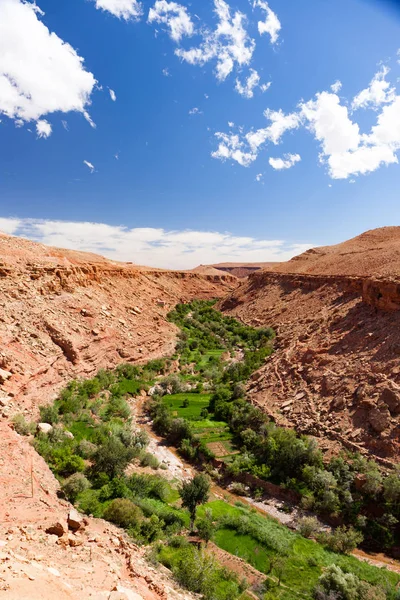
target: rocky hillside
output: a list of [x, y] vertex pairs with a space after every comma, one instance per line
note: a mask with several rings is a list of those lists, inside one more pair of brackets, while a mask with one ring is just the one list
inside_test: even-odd
[[112, 262], [96, 255], [50, 248], [23, 239], [0, 235], [0, 291], [1, 297], [0, 334], [2, 341], [0, 352], [0, 383], [5, 405], [4, 413], [15, 408], [31, 412], [38, 405], [55, 396], [59, 388], [70, 378], [91, 376], [101, 367], [111, 367], [123, 361], [137, 361], [171, 353], [175, 342], [175, 329], [165, 318], [168, 310], [181, 300], [222, 296], [235, 286], [236, 279], [228, 275], [202, 274], [144, 269], [128, 264]]
[[337, 245], [322, 247], [311, 249], [287, 262], [277, 264], [273, 270], [282, 273], [294, 273], [335, 276], [391, 277], [400, 276], [400, 227], [384, 227], [368, 231], [354, 238]]
[[328, 448], [341, 444], [356, 450], [372, 452], [384, 462], [393, 460], [399, 457], [400, 407], [400, 348], [398, 332], [400, 324], [400, 228], [392, 227], [372, 231], [337, 246], [315, 249], [275, 268], [273, 272], [264, 271], [253, 274], [219, 305], [223, 310], [239, 317], [246, 323], [274, 326], [277, 331], [277, 350], [272, 359], [254, 376], [249, 388], [250, 396], [254, 402], [260, 405], [279, 423], [319, 437], [320, 443]]
[[2, 342], [0, 353], [0, 506], [0, 595], [11, 599], [28, 598], [35, 600], [65, 599], [160, 600], [188, 599], [192, 596], [177, 588], [165, 571], [151, 568], [144, 559], [143, 552], [109, 523], [89, 518], [77, 524], [67, 518], [72, 506], [57, 497], [58, 484], [45, 463], [24, 438], [16, 434], [9, 425], [13, 413], [22, 412], [31, 417], [36, 416], [38, 406], [54, 398], [61, 387], [72, 378], [92, 376], [100, 368], [112, 367], [119, 363], [141, 361], [171, 353], [175, 344], [176, 328], [166, 320], [166, 314], [177, 302], [197, 298], [212, 298], [224, 295], [236, 285], [236, 279], [226, 274], [163, 271], [110, 261], [96, 255], [51, 248], [15, 237], [0, 235], [0, 289], [1, 295], [0, 334]]

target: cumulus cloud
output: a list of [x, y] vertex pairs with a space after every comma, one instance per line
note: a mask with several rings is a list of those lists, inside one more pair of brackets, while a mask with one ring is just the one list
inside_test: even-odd
[[218, 80], [223, 81], [227, 78], [236, 66], [242, 67], [250, 64], [255, 47], [255, 42], [249, 35], [245, 27], [246, 23], [246, 16], [239, 11], [233, 13], [225, 0], [214, 0], [214, 11], [218, 19], [218, 24], [214, 31], [204, 28], [201, 32], [203, 40], [199, 46], [187, 50], [179, 48], [175, 51], [176, 55], [190, 64], [203, 66], [210, 61], [216, 60], [216, 68], [215, 73]]
[[268, 3], [264, 0], [255, 0], [252, 7], [259, 7], [262, 11], [266, 13], [266, 17], [264, 21], [258, 21], [258, 30], [260, 35], [266, 33], [270, 35], [271, 43], [274, 44], [277, 42], [281, 28], [281, 24], [277, 16], [271, 9]]
[[51, 125], [48, 121], [44, 120], [38, 120], [36, 124], [36, 131], [39, 138], [48, 138], [51, 134], [52, 130], [52, 126]]
[[183, 37], [187, 36], [189, 37], [193, 35], [195, 30], [194, 25], [188, 12], [186, 7], [174, 2], [169, 2], [165, 0], [157, 0], [154, 5], [149, 11], [148, 20], [149, 23], [158, 23], [165, 24], [169, 30], [169, 35], [174, 42], [179, 43]]
[[20, 0], [1, 0], [0, 5], [0, 112], [18, 123], [39, 120], [45, 115], [58, 111], [66, 113], [72, 111], [79, 112], [90, 119], [87, 110], [96, 81], [92, 74], [84, 69], [83, 60], [71, 46], [49, 30], [40, 19], [44, 14], [36, 5]]
[[383, 66], [381, 70], [377, 72], [367, 88], [363, 90], [353, 99], [352, 106], [354, 110], [361, 108], [365, 108], [369, 107], [377, 109], [382, 104], [393, 102], [395, 95], [395, 90], [386, 79], [386, 77], [390, 71], [387, 67]]
[[[326, 165], [329, 176], [333, 179], [348, 179], [354, 176], [369, 174], [382, 166], [398, 163], [397, 153], [400, 149], [400, 96], [387, 80], [389, 69], [384, 65], [373, 78], [368, 87], [361, 91], [350, 103], [338, 96], [341, 86], [339, 81], [335, 82], [328, 91], [318, 92], [311, 100], [301, 101], [295, 112], [286, 114], [281, 110], [274, 111], [267, 109], [263, 115], [271, 122], [265, 127], [246, 131], [239, 127], [237, 132], [217, 132], [218, 148], [211, 153], [214, 158], [224, 161], [230, 160], [246, 167], [256, 160], [262, 148], [268, 143], [279, 144], [287, 131], [297, 129], [301, 127], [309, 130], [320, 145], [319, 162]], [[368, 133], [363, 133], [355, 120], [353, 111], [357, 108], [373, 109], [377, 114], [377, 120]], [[293, 166], [292, 157], [298, 155], [284, 155], [284, 158], [270, 158], [270, 165], [276, 169], [284, 169]]]
[[110, 88], [109, 89], [109, 93], [112, 101], [115, 102], [117, 99], [115, 91]]
[[[374, 171], [383, 165], [388, 165], [399, 162], [396, 153], [400, 148], [400, 96], [396, 96], [386, 87], [386, 92], [390, 97], [389, 103], [385, 104], [369, 134], [361, 134], [359, 125], [351, 120], [347, 106], [341, 105], [339, 97], [335, 94], [324, 92], [317, 94], [315, 99], [301, 105], [301, 109], [310, 129], [321, 144], [322, 153], [320, 160], [328, 165], [328, 170], [331, 177], [335, 179], [346, 179], [353, 175], [363, 175]], [[386, 102], [381, 95], [373, 93], [370, 86], [368, 94], [359, 98], [359, 106], [372, 104], [376, 106], [377, 101]]]
[[292, 167], [297, 163], [301, 161], [301, 158], [299, 154], [289, 154], [284, 154], [283, 158], [269, 158], [269, 163], [272, 168], [276, 170], [284, 170], [288, 169]]
[[263, 175], [264, 174], [260, 173], [256, 175], [255, 180], [255, 181], [260, 182], [262, 182], [263, 176]]
[[197, 107], [193, 107], [193, 108], [189, 110], [189, 115], [201, 115], [204, 113]]
[[95, 169], [94, 165], [90, 162], [86, 160], [84, 160], [83, 163], [84, 164], [88, 167], [91, 173], [92, 173], [96, 170]]
[[248, 166], [257, 159], [260, 150], [267, 142], [271, 142], [275, 145], [279, 144], [283, 135], [288, 131], [299, 127], [301, 122], [300, 114], [294, 113], [285, 114], [282, 110], [274, 111], [268, 109], [264, 112], [264, 116], [270, 121], [270, 125], [264, 128], [253, 130], [245, 133], [240, 129], [238, 134], [218, 132], [215, 135], [219, 142], [217, 150], [212, 152], [212, 157], [223, 161], [230, 159], [237, 162], [242, 166]]
[[29, 219], [0, 219], [0, 230], [28, 238], [48, 245], [98, 253], [114, 260], [131, 261], [137, 264], [166, 268], [190, 269], [200, 264], [210, 264], [219, 262], [242, 261], [254, 262], [287, 260], [313, 246], [312, 245], [288, 243], [282, 240], [269, 240], [238, 236], [227, 233], [188, 230], [180, 231], [171, 231], [153, 228], [129, 228], [122, 226], [113, 226], [101, 223], [56, 221]]
[[222, 161], [231, 160], [236, 162], [242, 166], [249, 166], [257, 157], [257, 153], [250, 150], [246, 150], [246, 144], [240, 138], [238, 134], [226, 134], [222, 132], [217, 132], [215, 135], [219, 141], [217, 150], [212, 152], [211, 156]]
[[239, 79], [236, 79], [236, 83], [235, 88], [238, 93], [247, 99], [251, 99], [254, 95], [254, 91], [257, 87], [263, 92], [267, 91], [272, 83], [270, 82], [260, 85], [260, 77], [257, 71], [251, 68], [250, 73], [243, 84]]
[[94, 0], [96, 4], [96, 8], [105, 11], [109, 12], [118, 18], [123, 19], [127, 21], [132, 20], [137, 20], [141, 17], [142, 13], [142, 8], [141, 3], [136, 0]]

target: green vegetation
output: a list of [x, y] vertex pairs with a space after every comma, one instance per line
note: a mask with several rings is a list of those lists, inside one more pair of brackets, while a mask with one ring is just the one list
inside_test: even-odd
[[159, 546], [156, 556], [159, 561], [170, 569], [179, 583], [190, 591], [201, 594], [204, 600], [235, 600], [241, 596], [245, 586], [238, 579], [236, 575], [232, 572], [220, 567], [211, 555], [190, 545], [182, 538], [172, 538], [167, 546]]
[[[214, 311], [212, 302], [196, 301], [176, 308], [168, 317], [182, 329], [175, 354], [171, 359], [152, 361], [142, 366], [122, 365], [112, 372], [102, 370], [92, 380], [71, 382], [61, 393], [52, 406], [40, 407], [40, 420], [53, 426], [46, 435], [19, 415], [14, 420], [14, 428], [25, 436], [34, 433], [33, 443], [59, 480], [63, 493], [82, 511], [108, 520], [122, 527], [139, 543], [154, 544], [153, 557], [169, 567], [182, 585], [210, 600], [248, 600], [242, 581], [214, 561], [207, 550], [211, 539], [222, 549], [247, 561], [265, 575], [265, 586], [255, 592], [263, 599], [371, 600], [394, 599], [398, 575], [357, 560], [347, 554], [363, 539], [370, 548], [390, 548], [398, 540], [397, 519], [400, 515], [400, 475], [397, 471], [385, 476], [374, 462], [350, 453], [334, 458], [326, 465], [314, 440], [276, 426], [259, 410], [245, 401], [245, 383], [255, 369], [259, 368], [272, 352], [273, 330], [247, 327]], [[153, 428], [194, 464], [217, 478], [224, 477], [233, 484], [236, 493], [245, 493], [245, 486], [236, 479], [247, 473], [261, 480], [266, 480], [298, 493], [304, 506], [322, 514], [340, 516], [346, 525], [328, 534], [318, 534], [316, 521], [307, 517], [299, 524], [302, 536], [239, 503], [233, 506], [221, 500], [206, 503], [209, 495], [209, 479], [201, 474], [179, 487], [163, 478], [157, 458], [147, 451], [148, 435], [132, 426], [128, 399], [142, 390], [152, 393], [147, 409], [153, 420]], [[186, 542], [185, 535], [193, 525], [204, 544], [199, 550]], [[383, 508], [377, 516], [369, 515], [368, 508], [372, 503]], [[170, 373], [178, 361], [180, 366], [179, 373]]]

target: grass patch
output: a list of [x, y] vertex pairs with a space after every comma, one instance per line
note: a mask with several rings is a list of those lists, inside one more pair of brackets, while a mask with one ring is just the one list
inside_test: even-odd
[[[180, 394], [167, 395], [163, 397], [163, 402], [174, 416], [192, 421], [202, 421], [201, 412], [203, 409], [208, 407], [211, 396], [210, 394], [186, 393], [178, 393]], [[186, 408], [183, 403], [187, 400], [189, 404]]]

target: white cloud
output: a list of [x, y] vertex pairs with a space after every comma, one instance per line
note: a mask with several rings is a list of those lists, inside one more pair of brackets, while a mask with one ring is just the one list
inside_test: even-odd
[[235, 161], [242, 166], [249, 166], [257, 157], [257, 152], [245, 151], [245, 143], [241, 140], [237, 134], [226, 134], [218, 131], [215, 135], [220, 141], [217, 150], [212, 152], [211, 157], [224, 161], [229, 159]]
[[0, 5], [0, 112], [17, 122], [37, 121], [45, 115], [58, 111], [66, 113], [71, 111], [80, 112], [88, 119], [87, 107], [90, 103], [90, 97], [96, 83], [94, 76], [83, 68], [83, 60], [70, 45], [51, 32], [41, 21], [42, 11], [34, 4], [20, 0], [1, 0]]
[[233, 70], [236, 64], [241, 67], [249, 64], [252, 58], [256, 43], [250, 37], [245, 29], [246, 19], [245, 15], [238, 10], [232, 15], [229, 5], [223, 0], [214, 0], [214, 11], [218, 18], [218, 24], [214, 32], [204, 28], [202, 32], [203, 41], [199, 46], [186, 50], [180, 48], [176, 50], [175, 54], [190, 64], [202, 66], [212, 60], [216, 60], [216, 76], [219, 81], [224, 81]]
[[110, 88], [109, 89], [109, 93], [112, 101], [115, 102], [117, 99], [115, 91]]
[[356, 149], [360, 141], [359, 126], [350, 120], [347, 107], [340, 104], [340, 99], [336, 94], [328, 92], [317, 93], [315, 101], [314, 99], [300, 105], [302, 113], [309, 123], [309, 127], [313, 132], [317, 140], [321, 142], [323, 153], [327, 155], [344, 152]]
[[168, 68], [164, 68], [162, 71], [163, 75], [167, 77], [171, 76], [170, 72]]
[[260, 35], [267, 33], [269, 34], [271, 39], [271, 43], [274, 44], [277, 42], [281, 28], [281, 24], [277, 16], [271, 9], [268, 3], [264, 0], [255, 0], [252, 7], [259, 7], [262, 11], [266, 12], [266, 17], [265, 21], [258, 21], [258, 30]]
[[165, 0], [157, 0], [152, 8], [149, 11], [148, 20], [149, 24], [154, 22], [164, 24], [169, 28], [169, 34], [172, 40], [179, 43], [183, 37], [187, 36], [189, 37], [193, 35], [195, 30], [194, 25], [188, 12], [186, 7], [174, 2], [169, 2]]
[[264, 116], [272, 123], [268, 126], [257, 130], [252, 130], [247, 133], [243, 133], [239, 128], [239, 134], [226, 134], [222, 132], [218, 132], [214, 135], [220, 140], [218, 149], [211, 154], [212, 157], [224, 161], [228, 159], [238, 162], [242, 166], [248, 166], [257, 159], [261, 147], [269, 141], [276, 145], [280, 143], [281, 139], [285, 132], [299, 127], [301, 122], [300, 114], [295, 113], [285, 114], [282, 110], [274, 111], [268, 109], [264, 112]]
[[83, 161], [83, 162], [89, 169], [92, 174], [95, 170], [95, 169], [94, 165], [90, 162], [86, 160]]
[[234, 235], [227, 233], [204, 231], [170, 231], [152, 228], [129, 228], [122, 226], [113, 226], [101, 223], [79, 222], [68, 222], [32, 219], [4, 219], [0, 220], [0, 230], [28, 238], [48, 245], [98, 253], [106, 256], [114, 260], [131, 261], [138, 264], [164, 268], [175, 268], [190, 269], [200, 264], [210, 264], [220, 262], [241, 261], [254, 262], [287, 260], [311, 247], [311, 244], [294, 244], [279, 240], [268, 240]]
[[263, 175], [264, 174], [260, 173], [256, 175], [255, 180], [258, 182], [262, 182], [263, 176]]
[[204, 113], [197, 107], [195, 107], [189, 110], [189, 115], [201, 115]]
[[342, 87], [342, 83], [338, 80], [333, 84], [331, 86], [331, 90], [336, 94], [340, 91]]
[[[320, 159], [327, 164], [330, 176], [335, 179], [346, 179], [353, 175], [363, 175], [374, 171], [383, 165], [388, 165], [399, 162], [395, 152], [400, 149], [400, 96], [394, 96], [390, 91], [391, 102], [383, 107], [375, 125], [369, 134], [361, 134], [359, 125], [351, 120], [346, 106], [341, 105], [338, 95], [325, 92], [316, 95], [316, 99], [301, 105], [301, 110], [316, 138], [321, 143], [322, 153]], [[366, 107], [372, 102], [376, 106], [377, 96], [364, 96], [360, 100], [360, 107], [366, 100]]]
[[0, 232], [5, 233], [11, 235], [15, 234], [22, 225], [23, 221], [19, 219], [15, 218], [1, 218], [0, 216]]
[[260, 85], [260, 77], [257, 71], [251, 68], [250, 70], [250, 74], [242, 85], [239, 79], [236, 79], [236, 83], [235, 88], [238, 93], [247, 99], [251, 99], [254, 95], [254, 91], [257, 87], [263, 92], [267, 91], [271, 84], [271, 82], [264, 84]]
[[283, 158], [269, 158], [269, 163], [272, 168], [276, 170], [284, 170], [288, 169], [292, 167], [297, 163], [301, 161], [301, 158], [299, 154], [285, 154]]
[[47, 138], [51, 135], [52, 131], [52, 127], [50, 123], [48, 121], [44, 120], [38, 120], [36, 123], [36, 131], [39, 138]]
[[62, 120], [61, 122], [63, 127], [66, 131], [69, 131], [69, 126], [67, 121], [66, 120]]
[[142, 10], [141, 3], [136, 0], [94, 0], [96, 3], [96, 8], [101, 10], [110, 12], [110, 13], [119, 18], [124, 19], [127, 21], [132, 20], [138, 20], [142, 14]]
[[395, 95], [395, 88], [390, 86], [390, 83], [386, 80], [389, 70], [387, 67], [383, 66], [381, 70], [377, 72], [367, 88], [363, 90], [353, 99], [352, 106], [354, 110], [361, 108], [365, 108], [370, 107], [375, 109], [382, 104], [393, 102]]

